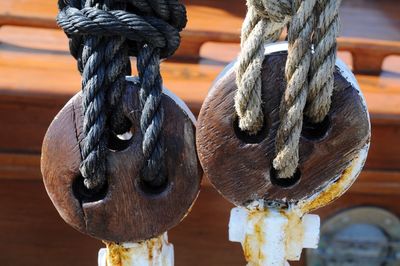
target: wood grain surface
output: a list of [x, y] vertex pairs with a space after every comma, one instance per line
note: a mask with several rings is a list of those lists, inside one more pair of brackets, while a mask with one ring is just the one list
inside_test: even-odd
[[244, 206], [255, 200], [263, 199], [268, 202], [287, 204], [306, 199], [319, 193], [330, 183], [340, 176], [365, 145], [369, 143], [370, 134], [368, 114], [358, 90], [349, 83], [339, 72], [335, 72], [335, 87], [332, 99], [331, 109], [325, 122], [318, 125], [311, 124], [305, 120], [301, 136], [299, 154], [300, 161], [298, 171], [291, 179], [278, 179], [274, 173], [271, 163], [275, 155], [275, 144], [276, 132], [279, 125], [279, 105], [286, 86], [284, 72], [287, 52], [278, 52], [266, 56], [263, 64], [262, 75], [263, 90], [262, 94], [265, 122], [263, 129], [256, 136], [250, 136], [238, 128], [237, 116], [234, 107], [234, 96], [237, 89], [235, 79], [235, 72], [233, 66], [224, 71], [221, 77], [214, 83], [200, 111], [197, 132], [197, 147], [199, 155], [205, 174], [220, 193], [234, 204]]
[[137, 84], [129, 81], [125, 101], [125, 113], [132, 123], [131, 132], [133, 136], [129, 142], [110, 146], [107, 159], [108, 178], [106, 187], [100, 191], [96, 192], [87, 191], [83, 185], [83, 180], [79, 173], [79, 165], [81, 161], [80, 152], [82, 141], [82, 122], [81, 95], [77, 94], [62, 110], [51, 124], [43, 142], [41, 167], [45, 185], [51, 199], [64, 220], [76, 229], [99, 239], [116, 242], [136, 242], [157, 236], [177, 225], [187, 214], [198, 194], [202, 175], [195, 148], [195, 128], [192, 120], [181, 108], [176, 102], [164, 94], [162, 102], [165, 111], [166, 121], [163, 127], [162, 136], [166, 152], [165, 156], [167, 183], [160, 188], [154, 188], [143, 182], [140, 173], [145, 161], [141, 152], [142, 136], [139, 125], [140, 118], [138, 94], [139, 88]]

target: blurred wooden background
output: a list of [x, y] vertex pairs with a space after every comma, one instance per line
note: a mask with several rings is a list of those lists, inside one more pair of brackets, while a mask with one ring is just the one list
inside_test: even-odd
[[[80, 79], [74, 59], [69, 55], [67, 41], [62, 31], [56, 28], [55, 20], [57, 1], [33, 0], [1, 0], [0, 5], [0, 259], [2, 265], [96, 265], [97, 253], [102, 244], [73, 230], [62, 221], [47, 196], [41, 180], [39, 165], [41, 142], [49, 123], [70, 97], [80, 89]], [[398, 0], [344, 0], [341, 8], [342, 26], [342, 36], [339, 41], [340, 57], [356, 71], [358, 80], [367, 100], [372, 120], [372, 145], [366, 167], [359, 180], [347, 194], [334, 203], [318, 212], [324, 219], [346, 208], [369, 205], [383, 207], [400, 216], [400, 207], [397, 203], [400, 197], [400, 8]], [[162, 64], [162, 73], [166, 86], [183, 99], [196, 115], [213, 80], [226, 64], [235, 58], [239, 50], [238, 42], [241, 23], [246, 10], [244, 0], [186, 0], [189, 22], [183, 34], [182, 46], [174, 57]], [[227, 227], [231, 205], [220, 196], [205, 179], [201, 194], [190, 215], [177, 227], [170, 232], [170, 238], [175, 247], [176, 265], [245, 265], [240, 245], [228, 242]]]

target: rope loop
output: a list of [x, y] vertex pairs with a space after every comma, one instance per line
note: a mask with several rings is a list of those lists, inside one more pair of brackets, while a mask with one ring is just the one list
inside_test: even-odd
[[299, 143], [303, 122], [304, 114], [313, 122], [317, 123], [322, 121], [329, 113], [334, 85], [334, 74], [336, 58], [336, 39], [338, 35], [339, 23], [338, 14], [341, 0], [247, 0], [248, 11], [242, 27], [241, 44], [241, 52], [238, 59], [236, 74], [236, 83], [238, 88], [235, 97], [235, 107], [239, 120], [239, 128], [253, 136], [262, 128], [264, 119], [262, 95], [261, 71], [264, 58], [264, 45], [278, 40], [284, 28], [288, 25], [288, 36], [289, 48], [285, 71], [287, 86], [280, 104], [280, 123], [275, 142], [275, 157], [273, 161], [273, 166], [277, 172], [279, 178], [291, 178], [296, 171], [299, 161]]
[[139, 43], [145, 43], [161, 50], [160, 57], [165, 58], [170, 56], [178, 49], [180, 42], [180, 32], [186, 24], [186, 16], [186, 12], [180, 11], [179, 14], [180, 19], [172, 20], [173, 24], [169, 24], [169, 22], [157, 17], [139, 15], [125, 10], [102, 10], [95, 7], [86, 7], [82, 9], [69, 6], [65, 6], [59, 13], [57, 17], [57, 23], [69, 37], [84, 36], [96, 36], [100, 37], [121, 36], [127, 39], [128, 46], [130, 47], [129, 52], [129, 56], [137, 56], [138, 52], [137, 48]]
[[126, 87], [125, 76], [132, 74], [129, 56], [137, 56], [137, 65], [141, 87], [140, 92], [141, 112], [140, 125], [143, 137], [142, 150], [145, 161], [143, 165], [141, 180], [151, 186], [160, 186], [164, 184], [167, 178], [164, 174], [164, 154], [163, 141], [161, 135], [164, 118], [164, 113], [161, 100], [162, 92], [162, 80], [160, 72], [160, 60], [170, 56], [176, 51], [180, 43], [180, 32], [187, 25], [186, 8], [176, 0], [58, 0], [59, 11], [57, 22], [69, 38], [70, 51], [72, 56], [77, 60], [78, 68], [82, 76], [82, 104], [84, 116], [83, 125], [84, 138], [81, 145], [81, 151], [82, 161], [80, 167], [80, 171], [84, 179], [85, 186], [89, 189], [98, 190], [107, 183], [107, 143], [109, 134], [122, 134], [129, 130], [131, 125], [124, 115], [122, 102]]
[[256, 11], [259, 16], [270, 20], [276, 23], [284, 23], [288, 21], [292, 15], [292, 0], [249, 0], [248, 5], [254, 6]]

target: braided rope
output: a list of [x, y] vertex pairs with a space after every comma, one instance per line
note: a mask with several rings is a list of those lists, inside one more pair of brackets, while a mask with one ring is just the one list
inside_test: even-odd
[[84, 47], [82, 51], [82, 63], [83, 67], [82, 78], [82, 102], [84, 119], [83, 122], [83, 129], [84, 137], [81, 151], [82, 161], [80, 165], [80, 169], [86, 187], [93, 189], [103, 185], [105, 181], [106, 169], [106, 157], [107, 133], [106, 122], [107, 118], [106, 109], [106, 91], [104, 75], [105, 71], [105, 65], [100, 62], [104, 62], [104, 45], [100, 45], [105, 41], [100, 37], [94, 37], [92, 36], [84, 39]]
[[311, 62], [311, 37], [314, 26], [313, 12], [316, 0], [293, 0], [293, 6], [294, 14], [288, 32], [288, 40], [289, 44], [288, 57], [286, 63], [285, 74], [287, 82], [287, 86], [280, 105], [280, 125], [277, 132], [276, 143], [276, 156], [273, 161], [273, 165], [278, 174], [278, 178], [290, 178], [295, 173], [299, 160], [299, 154], [298, 147], [303, 121], [303, 111], [305, 106], [308, 93], [308, 72]]
[[314, 122], [320, 122], [325, 118], [329, 111], [331, 103], [331, 97], [334, 86], [334, 75], [336, 59], [337, 42], [336, 41], [339, 31], [339, 17], [338, 15], [341, 2], [340, 0], [319, 0], [316, 6], [315, 13], [318, 19], [313, 42], [315, 47], [315, 51], [312, 56], [310, 72], [309, 74], [310, 78], [308, 102], [306, 109], [306, 115]]
[[111, 131], [115, 134], [122, 134], [128, 131], [130, 127], [130, 124], [124, 114], [122, 106], [123, 96], [125, 93], [126, 85], [126, 81], [125, 77], [131, 73], [131, 64], [129, 59], [127, 42], [125, 38], [121, 37], [112, 37], [106, 44], [104, 64], [107, 66], [105, 71], [106, 75], [106, 86], [108, 91], [107, 100], [110, 107], [109, 113], [113, 115], [109, 116]]
[[[70, 0], [67, 5], [64, 1], [60, 0], [57, 21], [70, 39], [70, 52], [78, 60], [78, 68], [82, 75], [82, 101], [84, 116], [83, 130], [84, 138], [81, 152], [82, 160], [80, 170], [86, 187], [90, 189], [99, 189], [106, 181], [106, 168], [107, 142], [109, 134], [120, 134], [129, 130], [130, 125], [123, 114], [121, 102], [126, 88], [125, 77], [131, 70], [129, 55], [137, 56], [139, 76], [142, 84], [140, 94], [142, 106], [141, 128], [143, 135], [142, 151], [146, 160], [142, 172], [144, 180], [152, 185], [159, 185], [166, 179], [162, 177], [163, 161], [163, 151], [160, 136], [164, 116], [161, 104], [162, 82], [159, 68], [160, 58], [167, 57], [173, 54], [179, 46], [180, 40], [179, 32], [186, 26], [186, 8], [176, 0], [158, 0], [136, 1], [130, 0], [112, 7], [120, 10], [110, 10], [110, 0], [106, 0], [101, 6], [92, 0], [88, 0], [84, 5], [78, 0]], [[140, 15], [133, 13], [137, 11]]]
[[[140, 101], [142, 109], [142, 114], [140, 120], [140, 125], [143, 137], [142, 150], [147, 165], [142, 169], [143, 180], [153, 187], [157, 187], [163, 185], [167, 178], [164, 173], [165, 166], [163, 142], [161, 134], [162, 128], [164, 121], [164, 112], [161, 101], [162, 95], [162, 78], [160, 72], [160, 49], [147, 44], [139, 46], [139, 53], [137, 57], [137, 67], [141, 84], [140, 95]], [[153, 0], [149, 1], [135, 1], [134, 4], [139, 5], [143, 8], [169, 22], [176, 31], [180, 31], [186, 26], [186, 11], [183, 5], [176, 0]], [[170, 24], [165, 24], [162, 30], [169, 33]]]
[[130, 55], [138, 55], [136, 43], [141, 42], [162, 49], [161, 57], [166, 57], [172, 55], [179, 46], [180, 42], [179, 32], [181, 29], [175, 27], [159, 18], [146, 16], [142, 16], [122, 10], [113, 10], [107, 11], [89, 7], [81, 9], [69, 6], [67, 6], [60, 11], [57, 18], [58, 25], [63, 28], [64, 32], [68, 35], [83, 35], [112, 36], [122, 36], [129, 40], [128, 42], [130, 49]]
[[142, 109], [142, 115], [140, 119], [140, 125], [143, 136], [142, 149], [147, 165], [143, 170], [142, 174], [144, 181], [155, 187], [163, 185], [167, 177], [163, 175], [164, 161], [164, 152], [161, 134], [162, 127], [164, 120], [164, 111], [161, 104], [162, 90], [162, 79], [160, 73], [159, 63], [160, 63], [159, 49], [149, 47], [148, 45], [144, 45], [140, 50], [140, 54], [138, 56], [137, 66], [141, 83], [141, 87], [139, 96]]
[[[265, 9], [269, 7], [274, 8], [278, 5], [272, 5], [267, 1], [262, 2], [255, 0], [247, 0], [248, 11], [242, 27], [241, 44], [241, 52], [238, 59], [236, 74], [236, 81], [238, 88], [235, 97], [235, 108], [239, 118], [239, 127], [244, 131], [254, 134], [258, 132], [262, 127], [263, 123], [263, 118], [261, 94], [261, 70], [264, 57], [264, 44], [275, 42], [281, 34], [288, 21], [286, 16], [282, 17], [281, 12], [271, 12], [281, 16], [273, 17], [280, 20], [273, 20], [265, 14]], [[281, 10], [290, 10], [284, 5], [285, 1], [281, 2]]]
[[[329, 112], [334, 82], [333, 76], [336, 58], [336, 39], [338, 35], [339, 20], [338, 16], [340, 1], [330, 0], [286, 0], [282, 1], [274, 0], [247, 0], [248, 10], [242, 29], [242, 35], [241, 52], [238, 60], [236, 81], [238, 88], [235, 98], [235, 108], [239, 118], [239, 127], [244, 131], [255, 134], [263, 127], [263, 117], [261, 91], [261, 69], [264, 58], [264, 50], [263, 45], [277, 40], [284, 26], [290, 21], [290, 25], [288, 30], [289, 46], [288, 57], [285, 72], [287, 87], [280, 105], [280, 125], [278, 129], [276, 140], [276, 155], [273, 161], [273, 166], [277, 172], [279, 178], [291, 178], [296, 171], [299, 160], [299, 142], [303, 120], [303, 113], [310, 117], [312, 122], [321, 122]], [[311, 54], [312, 41], [315, 46], [315, 53]]]

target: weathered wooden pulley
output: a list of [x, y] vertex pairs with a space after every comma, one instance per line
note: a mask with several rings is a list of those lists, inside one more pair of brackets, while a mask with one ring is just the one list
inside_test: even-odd
[[240, 129], [234, 103], [237, 88], [235, 62], [228, 66], [215, 81], [200, 111], [197, 134], [197, 146], [199, 157], [205, 173], [215, 188], [228, 200], [239, 207], [232, 209], [229, 227], [230, 241], [241, 242], [249, 265], [286, 265], [286, 261], [299, 259], [303, 248], [317, 248], [320, 222], [318, 216], [306, 214], [329, 203], [344, 193], [356, 179], [362, 168], [368, 152], [370, 137], [370, 121], [364, 98], [352, 73], [341, 61], [337, 61], [334, 77], [334, 88], [329, 112], [323, 121], [319, 123], [304, 121], [299, 142], [299, 163], [294, 175], [288, 178], [279, 178], [274, 168], [273, 161], [276, 154], [275, 142], [280, 122], [280, 104], [286, 88], [285, 69], [288, 47], [287, 42], [265, 45], [265, 57], [261, 69], [263, 113], [264, 122], [257, 134], [251, 134]]
[[340, 195], [350, 185], [361, 169], [369, 146], [370, 134], [369, 115], [362, 95], [352, 73], [342, 62], [338, 61], [335, 74], [335, 85], [330, 112], [323, 122], [315, 124], [304, 121], [300, 143], [300, 161], [298, 169], [292, 178], [278, 179], [272, 165], [275, 152], [275, 138], [279, 122], [279, 105], [286, 86], [284, 71], [287, 53], [287, 46], [284, 42], [267, 46], [262, 71], [262, 99], [264, 103], [263, 109], [265, 120], [262, 128], [255, 136], [244, 132], [238, 126], [238, 119], [234, 107], [234, 95], [236, 91], [234, 64], [228, 66], [213, 85], [200, 112], [197, 136], [197, 146], [200, 159], [205, 173], [217, 190], [230, 201], [239, 206], [246, 206], [253, 201], [262, 199], [268, 202], [286, 205], [314, 199], [318, 195], [322, 194], [333, 184], [339, 185], [338, 181], [348, 180], [338, 194], [331, 198], [329, 195], [310, 206], [310, 210], [321, 207]]
[[124, 111], [132, 126], [129, 133], [124, 135], [132, 135], [128, 140], [121, 140], [116, 137], [110, 138], [107, 160], [107, 183], [100, 190], [90, 191], [84, 185], [79, 170], [81, 159], [80, 153], [82, 137], [82, 126], [83, 118], [80, 92], [74, 96], [59, 113], [52, 123], [47, 132], [44, 140], [42, 152], [42, 171], [45, 185], [50, 198], [65, 221], [76, 229], [99, 239], [114, 242], [137, 242], [159, 236], [179, 223], [188, 212], [199, 192], [202, 171], [198, 161], [195, 146], [195, 134], [194, 117], [182, 101], [164, 89], [162, 102], [165, 114], [170, 119], [164, 126], [162, 132], [166, 153], [165, 159], [167, 181], [161, 186], [155, 188], [145, 183], [140, 174], [144, 161], [142, 153], [138, 152], [142, 143], [142, 135], [139, 128], [140, 115], [138, 94], [139, 86], [135, 80], [127, 78], [128, 87], [124, 99]]
[[[164, 1], [160, 4], [145, 0], [141, 4], [115, 1], [67, 1], [59, 0], [57, 22], [69, 39], [71, 53], [78, 62], [78, 68], [82, 76], [82, 92], [74, 96], [59, 113], [50, 126], [43, 141], [41, 168], [46, 189], [55, 207], [66, 222], [79, 231], [104, 241], [108, 247], [99, 251], [98, 265], [161, 266], [172, 266], [174, 262], [173, 246], [168, 242], [167, 231], [178, 224], [188, 213], [199, 192], [202, 170], [198, 160], [195, 145], [195, 119], [185, 104], [175, 96], [164, 89], [160, 69], [161, 60], [170, 56], [178, 49], [180, 42], [180, 33], [187, 24], [186, 7], [178, 1]], [[136, 58], [137, 78], [131, 78], [131, 56]]]

